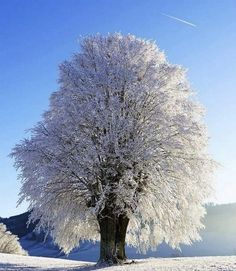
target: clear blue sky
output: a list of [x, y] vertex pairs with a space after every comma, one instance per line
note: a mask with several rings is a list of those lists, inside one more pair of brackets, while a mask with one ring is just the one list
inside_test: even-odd
[[[215, 179], [216, 195], [215, 202], [231, 202], [236, 201], [236, 169], [235, 165], [236, 141], [236, 105], [236, 0], [181, 0], [177, 1], [165, 0], [60, 0], [0, 0], [0, 152], [0, 216], [4, 217], [19, 213], [26, 209], [26, 204], [15, 209], [20, 185], [11, 159], [7, 157], [14, 145], [25, 136], [25, 131], [33, 126], [41, 117], [42, 112], [47, 109], [50, 94], [57, 89], [58, 64], [78, 50], [78, 40], [80, 36], [97, 33], [120, 32], [124, 34], [131, 33], [143, 38], [156, 40], [160, 48], [165, 51], [170, 62], [180, 64], [189, 69], [188, 75], [193, 87], [198, 93], [198, 97], [207, 109], [206, 121], [209, 128], [210, 139], [210, 151], [214, 157], [222, 166], [218, 171]], [[165, 13], [197, 25], [197, 28], [160, 14]]]

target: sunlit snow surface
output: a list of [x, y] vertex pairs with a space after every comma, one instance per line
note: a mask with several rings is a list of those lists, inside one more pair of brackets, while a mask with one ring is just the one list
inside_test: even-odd
[[36, 257], [28, 256], [20, 256], [0, 253], [0, 271], [10, 271], [8, 270], [17, 271], [64, 271], [68, 270], [79, 271], [90, 271], [94, 270], [115, 271], [137, 271], [135, 270], [142, 271], [212, 271], [229, 271], [236, 270], [236, 256], [220, 257], [213, 257], [169, 258], [162, 258], [156, 259], [152, 258], [143, 260], [136, 260], [136, 263], [132, 264], [128, 264], [123, 266], [115, 266], [103, 268], [96, 267], [94, 263], [67, 260], [47, 258]]

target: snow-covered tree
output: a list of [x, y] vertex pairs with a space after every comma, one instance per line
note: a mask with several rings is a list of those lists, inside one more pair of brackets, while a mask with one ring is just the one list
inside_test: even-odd
[[74, 55], [70, 61], [66, 61], [60, 65], [59, 90], [52, 94], [48, 111], [44, 113], [43, 118], [31, 131], [31, 136], [15, 146], [12, 153], [16, 166], [21, 172], [22, 185], [20, 202], [24, 200], [29, 201], [29, 209], [33, 209], [31, 220], [41, 219], [38, 226], [49, 229], [55, 241], [68, 254], [81, 240], [100, 240], [100, 262], [121, 262], [126, 259], [125, 250], [125, 241], [143, 251], [156, 248], [163, 240], [173, 247], [178, 247], [180, 243], [187, 244], [200, 238], [198, 232], [202, 227], [201, 219], [206, 211], [202, 205], [211, 191], [211, 176], [214, 166], [207, 153], [207, 136], [205, 127], [202, 121], [203, 112], [202, 108], [195, 99], [186, 77], [186, 72], [182, 67], [170, 64], [154, 42], [139, 39], [131, 35], [111, 34], [105, 37], [100, 35], [90, 36], [82, 40], [80, 52]]
[[22, 248], [18, 240], [20, 239], [15, 235], [14, 235], [9, 231], [7, 231], [6, 226], [2, 223], [0, 223], [0, 253], [16, 254], [23, 255], [28, 255], [26, 251]]

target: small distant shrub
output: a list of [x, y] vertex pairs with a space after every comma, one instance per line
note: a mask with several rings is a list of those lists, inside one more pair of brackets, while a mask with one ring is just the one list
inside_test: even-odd
[[15, 235], [14, 235], [9, 231], [7, 231], [6, 226], [2, 223], [0, 223], [0, 253], [16, 254], [21, 255], [28, 255], [28, 254], [21, 246], [18, 240], [20, 239]]

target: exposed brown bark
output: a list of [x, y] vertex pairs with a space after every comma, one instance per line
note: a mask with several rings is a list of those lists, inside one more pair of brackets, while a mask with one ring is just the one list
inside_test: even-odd
[[100, 228], [100, 253], [99, 264], [121, 264], [127, 259], [125, 251], [125, 241], [126, 233], [129, 221], [127, 217], [123, 215], [117, 216], [113, 214], [112, 210], [105, 208], [99, 216], [98, 220]]

